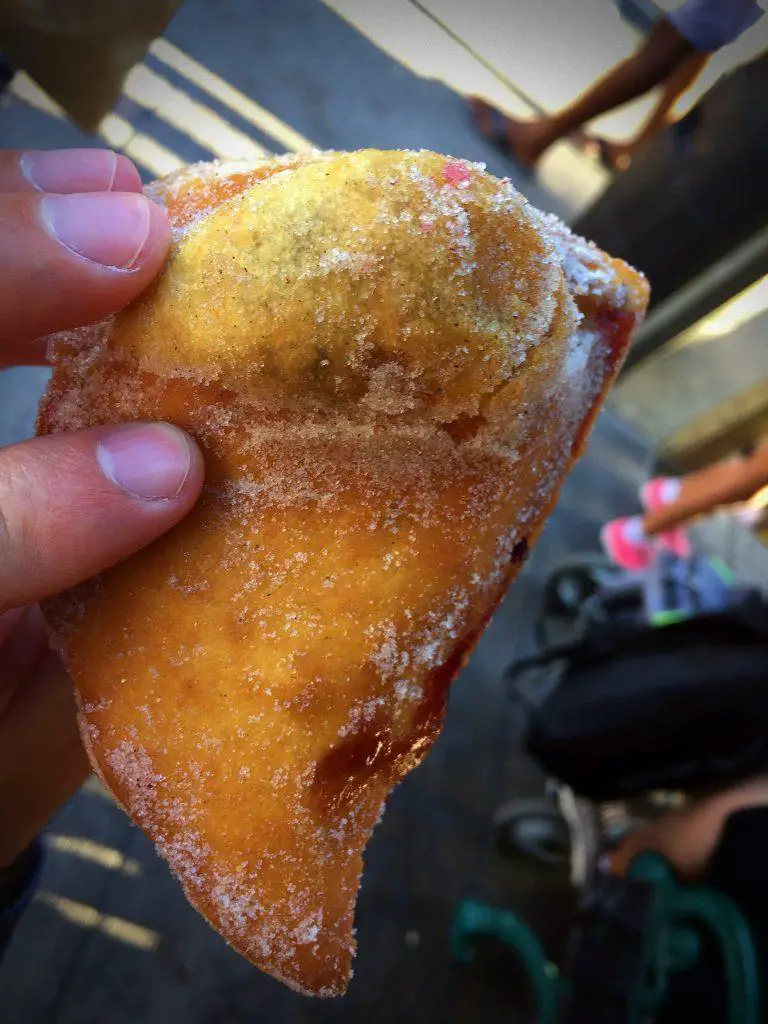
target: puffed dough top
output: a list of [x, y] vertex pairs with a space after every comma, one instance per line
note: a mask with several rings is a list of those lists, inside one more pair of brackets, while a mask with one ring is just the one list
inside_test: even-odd
[[200, 382], [217, 382], [269, 408], [354, 407], [397, 415], [416, 412], [440, 421], [479, 413], [484, 399], [494, 394], [546, 337], [566, 343], [579, 316], [566, 290], [556, 245], [538, 213], [505, 181], [496, 180], [474, 165], [429, 153], [363, 151], [351, 154], [318, 154], [293, 160], [289, 166], [188, 225], [171, 262], [154, 287], [116, 320], [109, 342], [116, 354], [160, 375], [187, 375]]

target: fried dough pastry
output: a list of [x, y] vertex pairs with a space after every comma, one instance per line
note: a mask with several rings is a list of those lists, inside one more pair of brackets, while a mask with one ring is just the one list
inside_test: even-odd
[[176, 237], [166, 268], [147, 293], [111, 320], [53, 339], [54, 375], [40, 412], [41, 433], [151, 417], [171, 421], [194, 435], [206, 456], [206, 486], [196, 509], [168, 535], [85, 585], [48, 603], [46, 614], [76, 686], [83, 739], [96, 771], [166, 859], [194, 905], [247, 959], [294, 988], [317, 995], [342, 994], [352, 973], [354, 908], [366, 844], [392, 787], [421, 760], [440, 731], [449, 683], [461, 668], [543, 524], [647, 303], [646, 280], [532, 208], [507, 180], [496, 180], [478, 166], [430, 153], [365, 151], [280, 158], [251, 165], [195, 165], [150, 186], [149, 194], [167, 210]]

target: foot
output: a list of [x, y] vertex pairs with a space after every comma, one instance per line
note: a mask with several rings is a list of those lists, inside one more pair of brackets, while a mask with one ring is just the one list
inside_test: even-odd
[[670, 552], [678, 558], [685, 560], [691, 558], [693, 551], [689, 536], [684, 528], [680, 527], [658, 534], [654, 539], [658, 548]]
[[629, 571], [640, 572], [649, 568], [653, 560], [653, 546], [643, 533], [641, 517], [624, 517], [606, 523], [601, 530], [601, 543], [608, 557], [616, 564]]
[[646, 512], [655, 512], [673, 502], [679, 497], [682, 486], [681, 482], [678, 478], [658, 477], [647, 481], [640, 489], [639, 495], [643, 507]]
[[478, 130], [488, 139], [498, 146], [519, 165], [527, 169], [533, 169], [542, 155], [556, 140], [553, 136], [552, 126], [549, 120], [544, 118], [533, 121], [520, 121], [507, 116], [480, 97], [472, 97], [469, 102], [470, 110]]
[[640, 572], [650, 567], [653, 561], [655, 551], [660, 550], [670, 552], [678, 558], [688, 560], [692, 554], [692, 546], [687, 533], [683, 528], [678, 528], [650, 537], [645, 536], [642, 517], [636, 516], [616, 519], [605, 524], [600, 533], [603, 548], [610, 559], [616, 564], [629, 571]]
[[583, 147], [584, 151], [594, 158], [599, 160], [605, 169], [614, 172], [626, 171], [631, 165], [635, 146], [633, 144], [616, 142], [597, 136], [584, 136], [584, 142]]
[[[682, 482], [679, 478], [659, 477], [647, 481], [640, 489], [640, 500], [645, 511], [649, 513], [657, 512], [677, 500], [682, 490]], [[684, 559], [690, 558], [692, 553], [692, 547], [686, 530], [680, 527], [658, 534], [654, 539], [660, 548], [671, 552], [679, 558]]]

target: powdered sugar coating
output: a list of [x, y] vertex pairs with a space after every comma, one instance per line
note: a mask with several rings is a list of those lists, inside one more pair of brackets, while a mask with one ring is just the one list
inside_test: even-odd
[[589, 300], [579, 283], [595, 261], [592, 252], [570, 256], [560, 228], [540, 219], [508, 182], [498, 182], [473, 165], [425, 153], [291, 156], [242, 168], [194, 168], [154, 187], [177, 227], [171, 264], [151, 295], [99, 329], [59, 337], [53, 344], [57, 366], [40, 422], [49, 431], [145, 417], [170, 419], [193, 432], [206, 454], [206, 488], [196, 511], [166, 538], [50, 606], [80, 695], [84, 734], [108, 784], [158, 845], [193, 902], [239, 951], [290, 985], [318, 994], [335, 994], [345, 987], [354, 948], [353, 911], [365, 845], [391, 787], [423, 757], [438, 732], [447, 690], [539, 529], [574, 453], [574, 438], [616, 368], [621, 346], [609, 350]]
[[[116, 324], [112, 339], [115, 350], [145, 370], [223, 385], [275, 409], [356, 406], [373, 380], [381, 410], [383, 378], [392, 378], [391, 400], [399, 400], [401, 381], [408, 380], [411, 408], [441, 420], [477, 414], [483, 402], [514, 375], [532, 350], [551, 334], [556, 312], [563, 335], [578, 316], [563, 287], [559, 253], [548, 234], [540, 231], [538, 216], [512, 187], [459, 160], [464, 176], [455, 184], [443, 174], [445, 161], [431, 154], [367, 152], [349, 158], [340, 153], [279, 159], [237, 172], [241, 181], [272, 171], [258, 186], [232, 195], [215, 211], [186, 226], [166, 272], [148, 298], [127, 311]], [[165, 202], [173, 210], [180, 187], [186, 195], [189, 179], [181, 177], [169, 184]], [[204, 179], [208, 193], [201, 210], [207, 214], [220, 179], [210, 171]], [[201, 300], [208, 281], [217, 281], [216, 299]]]

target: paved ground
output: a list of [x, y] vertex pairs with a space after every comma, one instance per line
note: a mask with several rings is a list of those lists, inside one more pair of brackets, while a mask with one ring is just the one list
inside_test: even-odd
[[691, 422], [726, 402], [735, 400], [759, 382], [768, 380], [768, 350], [765, 341], [768, 331], [768, 275], [717, 312], [691, 328], [632, 373], [627, 374], [612, 396], [612, 402], [625, 420], [646, 433], [652, 441], [661, 444]]
[[[529, 1020], [525, 987], [508, 958], [491, 952], [471, 968], [458, 968], [450, 962], [446, 935], [456, 901], [472, 896], [517, 908], [531, 918], [556, 953], [567, 927], [571, 895], [561, 879], [537, 876], [506, 863], [493, 852], [491, 818], [495, 806], [511, 796], [539, 792], [542, 779], [519, 751], [520, 720], [506, 700], [498, 676], [507, 662], [530, 644], [530, 624], [541, 582], [552, 563], [567, 553], [595, 547], [599, 523], [634, 506], [634, 492], [648, 465], [648, 445], [609, 415], [600, 422], [587, 455], [566, 486], [562, 501], [525, 572], [503, 605], [454, 691], [445, 732], [425, 765], [398, 789], [370, 847], [358, 921], [360, 948], [356, 978], [346, 1000], [329, 1004], [307, 1002], [261, 976], [230, 950], [191, 910], [148, 843], [93, 781], [64, 809], [50, 827], [50, 855], [39, 896], [25, 917], [0, 973], [2, 1024], [218, 1024], [244, 1022], [360, 1021], [435, 1024]], [[148, 177], [171, 165], [250, 145], [276, 151], [296, 146], [295, 133], [322, 147], [424, 146], [487, 162], [492, 172], [511, 174], [535, 203], [565, 214], [573, 208], [575, 172], [556, 195], [521, 175], [472, 132], [461, 96], [440, 76], [423, 78], [390, 54], [409, 34], [402, 25], [387, 53], [318, 0], [293, 0], [255, 5], [245, 0], [189, 0], [166, 34], [173, 47], [153, 53], [103, 132], [137, 157]], [[4, 145], [73, 145], [85, 140], [33, 90], [25, 88], [37, 109], [14, 97], [0, 113], [0, 137]], [[45, 371], [15, 370], [0, 374], [0, 444], [28, 436]], [[219, 78], [189, 77], [190, 64], [168, 64], [180, 51]], [[434, 3], [427, 8], [454, 21], [459, 6]], [[354, 12], [359, 23], [372, 4], [362, 2]], [[605, 17], [616, 17], [608, 1], [604, 0]]]

